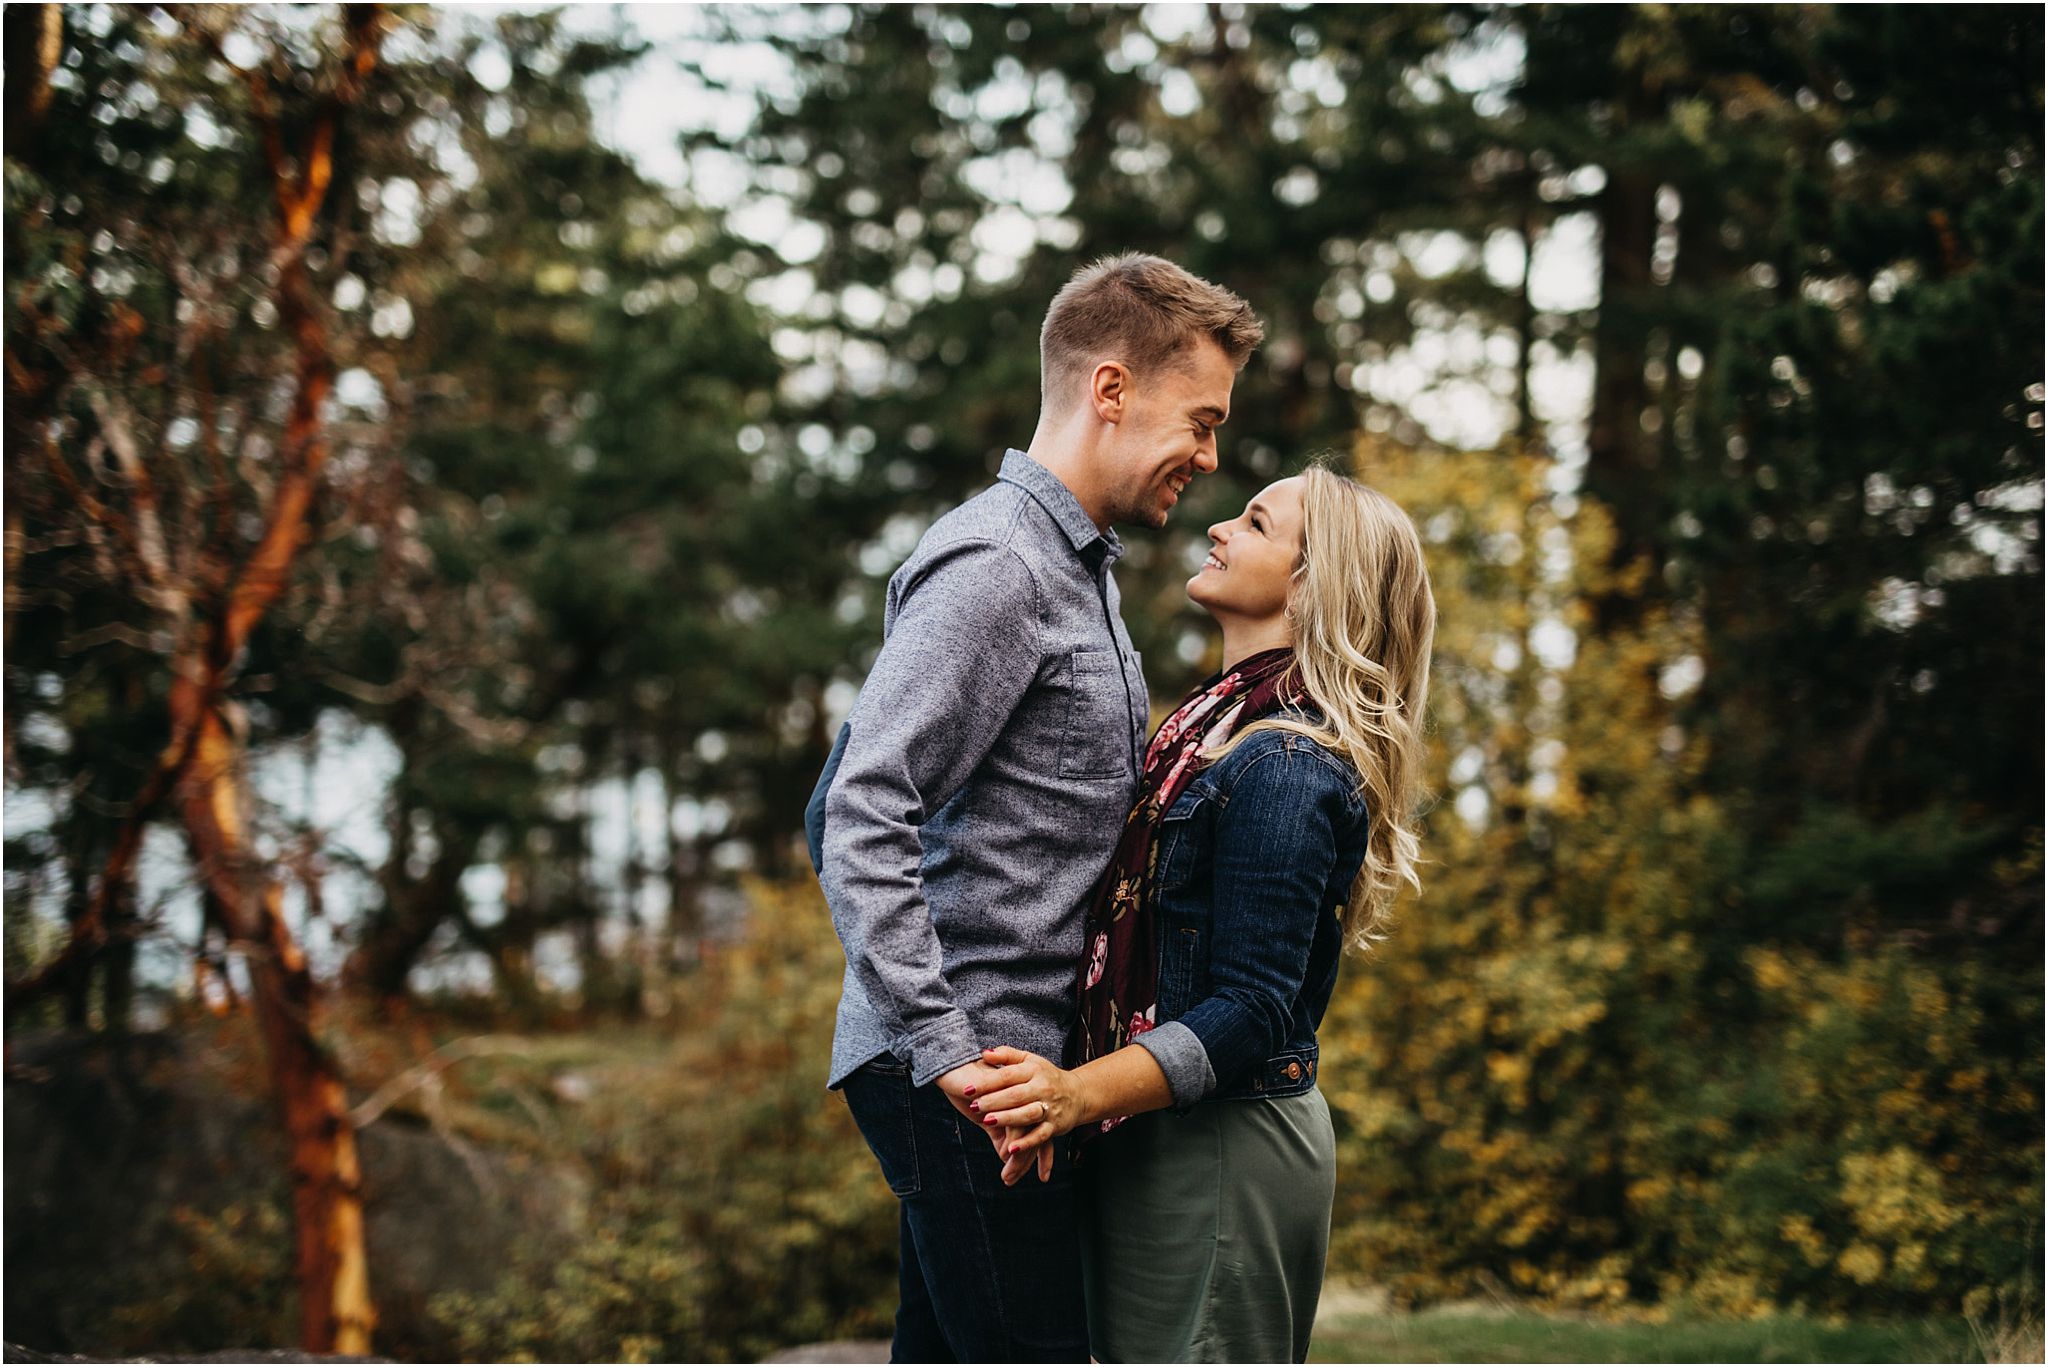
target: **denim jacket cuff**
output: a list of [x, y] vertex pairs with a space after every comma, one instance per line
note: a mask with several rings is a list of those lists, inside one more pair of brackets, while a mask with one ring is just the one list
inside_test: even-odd
[[910, 1054], [912, 1085], [926, 1086], [946, 1073], [980, 1058], [981, 1049], [964, 1012], [956, 1010], [913, 1035], [904, 1043]]
[[1168, 1022], [1139, 1036], [1132, 1042], [1151, 1053], [1166, 1076], [1176, 1111], [1185, 1111], [1214, 1090], [1217, 1082], [1208, 1054], [1199, 1037], [1187, 1026], [1176, 1020]]

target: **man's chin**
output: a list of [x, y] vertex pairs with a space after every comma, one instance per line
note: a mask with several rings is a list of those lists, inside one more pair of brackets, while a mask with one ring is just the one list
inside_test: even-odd
[[1154, 503], [1133, 508], [1127, 517], [1116, 520], [1156, 530], [1165, 528], [1169, 522], [1170, 506]]

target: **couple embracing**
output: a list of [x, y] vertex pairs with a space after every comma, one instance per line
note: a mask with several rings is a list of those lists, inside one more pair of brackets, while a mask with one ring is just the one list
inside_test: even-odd
[[1211, 550], [1186, 592], [1221, 628], [1223, 669], [1184, 697], [1147, 743], [1148, 693], [1110, 568], [1124, 551], [1115, 526], [1163, 527], [1189, 481], [1213, 470], [1235, 379], [1263, 334], [1245, 301], [1154, 256], [1124, 255], [1083, 268], [1053, 299], [1041, 332], [1042, 411], [1028, 450], [1007, 452], [996, 484], [936, 522], [888, 585], [884, 644], [806, 813], [814, 855], [847, 963], [830, 1071], [900, 1204], [901, 1282], [892, 1359], [910, 1361], [1303, 1361], [1322, 1283], [1335, 1179], [1334, 1133], [1318, 1083], [1317, 1031], [1345, 948], [1370, 940], [1399, 882], [1415, 882], [1414, 806], [1435, 609], [1414, 525], [1388, 498], [1318, 464], [1268, 486], [1236, 517], [1208, 528]]

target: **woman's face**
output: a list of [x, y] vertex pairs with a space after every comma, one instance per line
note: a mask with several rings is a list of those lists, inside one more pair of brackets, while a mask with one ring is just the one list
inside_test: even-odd
[[1302, 528], [1302, 478], [1297, 476], [1275, 482], [1260, 492], [1237, 518], [1210, 526], [1211, 552], [1196, 575], [1187, 582], [1189, 598], [1215, 615], [1254, 620], [1277, 619], [1285, 610], [1292, 577], [1300, 561]]

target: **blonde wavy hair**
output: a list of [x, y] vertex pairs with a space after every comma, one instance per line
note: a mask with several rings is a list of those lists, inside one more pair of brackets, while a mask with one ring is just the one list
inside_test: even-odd
[[1420, 537], [1408, 515], [1387, 496], [1331, 469], [1320, 458], [1304, 469], [1302, 555], [1294, 572], [1285, 614], [1295, 652], [1294, 672], [1321, 716], [1321, 723], [1269, 717], [1246, 728], [1206, 757], [1215, 760], [1258, 731], [1300, 733], [1350, 761], [1360, 779], [1369, 825], [1367, 852], [1340, 918], [1346, 943], [1362, 949], [1384, 938], [1392, 905], [1401, 883], [1420, 891], [1417, 815], [1423, 798], [1424, 730], [1436, 610]]

